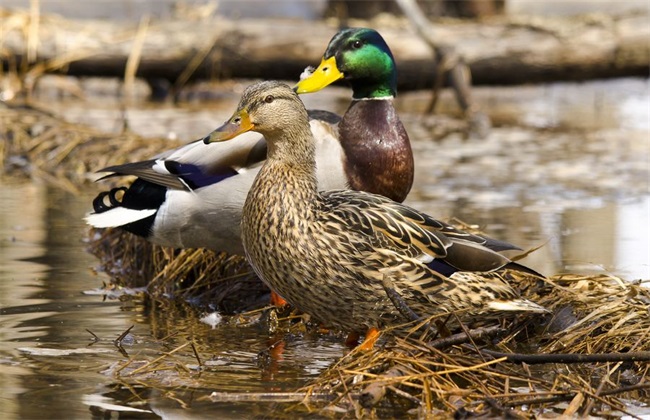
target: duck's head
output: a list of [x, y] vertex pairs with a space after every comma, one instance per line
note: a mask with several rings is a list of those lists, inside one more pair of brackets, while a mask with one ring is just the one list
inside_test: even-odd
[[303, 103], [291, 87], [283, 83], [275, 81], [263, 81], [251, 85], [245, 89], [235, 112], [231, 118], [209, 135], [203, 139], [204, 143], [219, 142], [232, 139], [248, 131], [255, 131], [265, 136], [268, 140], [289, 132], [294, 128], [298, 129], [304, 127], [309, 128], [309, 122], [308, 115]]
[[301, 80], [295, 87], [297, 93], [308, 93], [317, 91], [340, 79], [344, 79], [350, 82], [354, 99], [387, 97], [396, 95], [397, 72], [393, 56], [388, 46], [380, 34], [376, 30], [365, 28], [350, 28], [339, 31], [331, 40], [319, 66], [309, 75]]

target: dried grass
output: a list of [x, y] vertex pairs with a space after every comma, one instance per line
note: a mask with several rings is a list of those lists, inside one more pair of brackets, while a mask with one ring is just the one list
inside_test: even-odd
[[265, 305], [269, 300], [269, 289], [255, 276], [243, 257], [201, 249], [190, 249], [178, 250], [155, 246], [143, 239], [117, 229], [92, 230], [88, 242], [88, 249], [100, 259], [100, 265], [116, 285], [130, 287], [147, 287], [148, 292], [153, 299], [166, 298], [176, 298], [193, 302], [198, 306], [213, 306], [222, 312], [231, 313], [246, 311]]
[[[413, 410], [412, 415], [423, 416], [469, 412], [490, 417], [512, 415], [527, 417], [544, 413], [575, 415], [619, 416], [627, 410], [628, 399], [650, 403], [650, 364], [647, 359], [650, 348], [650, 290], [640, 284], [632, 284], [611, 276], [592, 276], [564, 275], [550, 278], [542, 296], [536, 295], [537, 301], [558, 314], [541, 324], [516, 322], [505, 326], [510, 333], [497, 341], [481, 340], [440, 348], [430, 332], [422, 333], [417, 330], [408, 335], [392, 337], [384, 347], [368, 353], [356, 352], [344, 358], [321, 375], [316, 382], [303, 390], [307, 394], [329, 392], [339, 397], [326, 407], [313, 404], [312, 408], [361, 413], [374, 411], [381, 416], [382, 410], [394, 410], [396, 406]], [[577, 354], [644, 353], [645, 361], [609, 363], [544, 364], [542, 368], [522, 363], [508, 363], [507, 357], [493, 358], [482, 349], [496, 349], [501, 353], [510, 354], [521, 352], [543, 355], [548, 353]]]
[[144, 138], [127, 131], [117, 135], [103, 133], [86, 126], [65, 122], [49, 113], [29, 105], [17, 103], [10, 104], [0, 103], [0, 173], [5, 176], [28, 177], [43, 180], [66, 190], [76, 192], [85, 184], [97, 178], [95, 170], [114, 164], [116, 156], [131, 156], [135, 159], [145, 159], [155, 155], [162, 150], [177, 147], [181, 143], [159, 138]]

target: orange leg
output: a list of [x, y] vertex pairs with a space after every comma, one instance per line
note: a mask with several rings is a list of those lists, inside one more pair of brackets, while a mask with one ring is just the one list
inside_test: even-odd
[[272, 304], [278, 308], [281, 308], [287, 305], [287, 301], [285, 300], [279, 295], [273, 291], [271, 291], [271, 296], [270, 300], [271, 304]]
[[375, 343], [380, 335], [379, 329], [373, 327], [369, 329], [366, 333], [364, 341], [360, 344], [359, 349], [363, 351], [367, 351], [372, 350]]

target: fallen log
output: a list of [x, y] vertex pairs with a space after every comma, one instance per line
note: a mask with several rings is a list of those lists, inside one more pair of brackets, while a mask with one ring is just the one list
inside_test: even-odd
[[[92, 20], [70, 20], [55, 16], [41, 16], [31, 19], [28, 13], [0, 11], [0, 59], [5, 71], [14, 69], [35, 77], [48, 71], [77, 76], [124, 77], [129, 57], [136, 57], [137, 65], [130, 64], [136, 76], [148, 79], [166, 79], [176, 84], [198, 79], [259, 78], [295, 80], [307, 65], [317, 65], [327, 43], [337, 28], [324, 22], [285, 20], [246, 20], [234, 21], [216, 17], [199, 21], [177, 20], [134, 25], [130, 23]], [[650, 49], [650, 18], [647, 13], [621, 16], [593, 15], [571, 18], [503, 17], [479, 23], [456, 20], [433, 22], [433, 32], [444, 44], [454, 46], [470, 67], [475, 84], [510, 84], [649, 75]], [[403, 28], [374, 26], [385, 36], [398, 62], [400, 90], [431, 87], [435, 79], [434, 62], [430, 48], [409, 29], [406, 21], [399, 21]]]

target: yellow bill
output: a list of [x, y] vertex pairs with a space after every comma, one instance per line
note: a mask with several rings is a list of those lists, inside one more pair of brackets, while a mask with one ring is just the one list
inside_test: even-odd
[[320, 90], [345, 76], [338, 70], [335, 57], [333, 56], [327, 59], [323, 59], [318, 67], [309, 75], [305, 78], [300, 80], [293, 89], [299, 94], [315, 92]]

